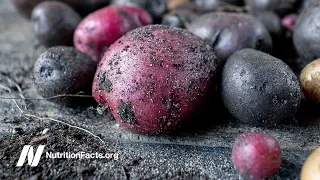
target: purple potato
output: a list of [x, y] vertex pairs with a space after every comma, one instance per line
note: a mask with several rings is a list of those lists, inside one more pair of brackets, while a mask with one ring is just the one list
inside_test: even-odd
[[319, 22], [320, 16], [320, 0], [318, 3], [314, 3], [314, 6], [310, 6], [302, 11], [295, 25], [293, 36], [293, 41], [297, 51], [300, 56], [301, 57], [305, 60], [309, 62], [310, 62], [316, 59], [320, 58], [320, 20]]
[[[59, 95], [72, 94], [78, 94], [80, 91], [88, 95], [91, 95], [91, 87], [96, 69], [96, 64], [86, 55], [72, 47], [61, 46], [57, 46], [48, 49], [47, 51], [40, 55], [35, 64], [33, 78], [35, 86], [38, 92], [42, 97], [46, 98], [55, 96]], [[74, 105], [80, 103], [82, 104], [88, 102], [88, 100], [93, 100], [93, 98], [65, 97], [63, 98], [55, 98], [50, 100], [57, 103], [65, 105]]]
[[272, 50], [272, 41], [270, 35], [268, 31], [263, 24], [253, 17], [245, 14], [235, 13], [214, 12], [205, 14], [195, 19], [186, 27], [189, 31], [207, 41], [208, 44], [212, 46], [216, 54], [219, 59], [219, 66], [223, 66], [227, 58], [235, 52], [242, 49], [247, 48], [251, 48], [259, 50], [270, 53]]
[[80, 22], [81, 18], [79, 14], [72, 9], [71, 7], [64, 3], [60, 2], [56, 2], [52, 1], [53, 2], [43, 2], [37, 5], [34, 9], [32, 13], [31, 24], [32, 22], [33, 31], [35, 35], [41, 43], [49, 47], [53, 46], [62, 45], [73, 45], [73, 35], [76, 28]]
[[251, 11], [259, 13], [259, 12], [264, 11], [272, 11], [281, 16], [281, 17], [297, 9], [300, 1], [298, 0], [245, 0], [246, 5], [250, 8]]
[[45, 0], [11, 0], [11, 1], [15, 7], [18, 12], [22, 15], [28, 19], [30, 19], [33, 8], [38, 4], [43, 1]]

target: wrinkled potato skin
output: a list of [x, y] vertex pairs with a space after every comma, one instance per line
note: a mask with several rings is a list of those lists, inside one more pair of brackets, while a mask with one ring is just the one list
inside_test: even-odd
[[237, 51], [246, 48], [251, 48], [260, 50], [269, 53], [272, 51], [272, 40], [270, 35], [268, 31], [262, 23], [250, 15], [236, 13], [212, 12], [200, 16], [192, 21], [187, 27], [189, 31], [205, 40], [208, 44], [212, 46], [216, 54], [219, 59], [219, 66], [223, 66], [228, 57]]
[[301, 176], [301, 180], [319, 180], [320, 178], [320, 168], [319, 170], [320, 164], [320, 148], [319, 148], [313, 152], [304, 163], [303, 168], [302, 166]]
[[209, 95], [212, 91], [214, 87], [214, 80], [217, 63], [215, 55], [211, 47], [198, 37], [185, 30], [161, 25], [153, 25], [139, 28], [128, 33], [114, 43], [105, 54], [100, 64], [96, 73], [93, 85], [93, 96], [100, 105], [104, 106], [109, 105], [113, 115], [118, 122], [128, 129], [139, 134], [152, 135], [170, 132], [179, 127], [182, 123], [191, 118], [203, 110]]
[[317, 59], [306, 66], [302, 71], [300, 77], [301, 85], [303, 89], [305, 95], [308, 99], [317, 104], [320, 104], [320, 59]]

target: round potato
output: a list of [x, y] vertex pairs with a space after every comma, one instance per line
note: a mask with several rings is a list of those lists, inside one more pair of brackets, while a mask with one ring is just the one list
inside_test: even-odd
[[53, 2], [43, 2], [37, 5], [32, 12], [32, 16], [31, 20], [33, 29], [33, 32], [40, 42], [42, 44], [48, 47], [62, 45], [73, 45], [73, 35], [75, 30], [79, 23], [80, 23], [81, 19], [80, 15], [76, 12], [69, 6], [65, 3], [52, 1]]
[[219, 60], [219, 66], [223, 66], [227, 58], [235, 52], [242, 49], [247, 48], [251, 48], [260, 50], [268, 53], [272, 51], [272, 42], [271, 37], [268, 31], [262, 23], [250, 15], [235, 13], [214, 12], [212, 13], [208, 13], [194, 19], [187, 27], [189, 31], [207, 41], [208, 44], [212, 46]]
[[132, 131], [137, 133], [149, 135], [164, 133], [174, 130], [187, 120], [193, 117], [203, 110], [209, 95], [212, 91], [214, 86], [213, 81], [217, 65], [216, 57], [212, 48], [208, 45], [200, 38], [183, 29], [169, 27], [162, 25], [153, 25], [139, 28], [128, 33], [115, 42], [106, 52], [100, 64], [96, 73], [93, 85], [93, 96], [100, 105], [104, 106], [109, 105], [113, 115], [120, 124]]
[[295, 115], [300, 104], [301, 97], [299, 81], [288, 65], [287, 65], [279, 59], [265, 53], [251, 49], [243, 49], [233, 54], [227, 61], [224, 67], [222, 77], [222, 98], [225, 105], [230, 112], [240, 121], [244, 123], [255, 125], [273, 126], [276, 125], [285, 119], [290, 118]]
[[316, 59], [320, 58], [320, 20], [319, 22], [320, 16], [320, 1], [316, 3], [314, 3], [314, 6], [310, 6], [302, 11], [295, 25], [293, 36], [293, 41], [297, 51], [302, 58], [307, 61], [310, 62]]
[[[72, 47], [61, 46], [57, 46], [48, 49], [47, 51], [40, 55], [36, 62], [34, 66], [34, 72], [33, 77], [34, 83], [38, 92], [42, 97], [47, 98], [60, 95], [73, 95], [77, 94], [81, 92], [91, 96], [91, 87], [93, 79], [96, 69], [96, 64], [88, 56], [84, 54]], [[48, 100], [61, 104], [69, 106], [81, 104], [88, 104], [92, 98], [70, 97], [61, 97], [57, 98], [52, 98]]]
[[319, 180], [320, 178], [320, 168], [319, 170], [320, 164], [320, 148], [319, 148], [313, 152], [304, 163], [303, 168], [302, 166], [301, 176], [301, 180]]
[[31, 17], [32, 11], [35, 6], [40, 3], [46, 0], [11, 0], [11, 1], [15, 7], [18, 12], [22, 15], [28, 19]]
[[302, 71], [300, 77], [301, 85], [303, 89], [306, 98], [317, 104], [320, 104], [320, 59], [318, 59], [308, 64]]

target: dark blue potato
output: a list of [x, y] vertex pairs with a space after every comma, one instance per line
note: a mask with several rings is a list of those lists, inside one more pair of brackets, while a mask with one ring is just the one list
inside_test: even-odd
[[224, 0], [224, 1], [234, 5], [240, 6], [244, 5], [244, 1], [242, 0]]
[[60, 1], [65, 3], [69, 5], [73, 8], [80, 14], [83, 16], [90, 14], [88, 13], [94, 12], [94, 11], [107, 6], [110, 4], [110, 0], [50, 0], [53, 1]]
[[280, 17], [278, 15], [271, 11], [265, 11], [263, 12], [257, 13], [254, 15], [266, 28], [272, 36], [281, 36], [283, 31], [283, 28]]
[[185, 28], [185, 25], [188, 23], [192, 22], [194, 19], [198, 17], [198, 14], [192, 11], [185, 9], [176, 9], [167, 14], [163, 16], [162, 23], [163, 24], [173, 27]]
[[167, 10], [167, 0], [112, 0], [111, 4], [113, 5], [124, 6], [131, 6], [140, 8], [145, 10], [149, 12], [152, 16], [154, 20], [154, 22], [158, 22], [166, 12]]
[[[47, 51], [40, 55], [35, 64], [34, 69], [34, 78], [33, 78], [35, 86], [39, 94], [45, 98], [51, 97], [59, 95], [72, 94], [77, 94], [81, 92], [91, 96], [91, 88], [96, 68], [96, 64], [88, 56], [84, 54], [72, 47], [61, 46], [57, 46], [48, 49]], [[65, 105], [69, 105], [82, 104], [89, 102], [94, 99], [92, 98], [67, 97], [63, 98], [58, 98], [50, 99], [51, 101]]]
[[219, 66], [223, 66], [227, 58], [235, 52], [242, 49], [247, 48], [251, 48], [260, 50], [268, 53], [272, 51], [272, 41], [268, 30], [264, 27], [262, 23], [250, 15], [235, 13], [212, 12], [203, 15], [193, 20], [187, 27], [189, 31], [207, 41], [207, 43], [211, 45], [216, 53], [216, 54], [219, 59]]
[[11, 0], [11, 1], [15, 7], [18, 12], [25, 17], [29, 19], [31, 16], [32, 11], [35, 6], [39, 3], [45, 0]]
[[314, 4], [314, 6], [308, 6], [310, 7], [304, 9], [299, 16], [295, 26], [293, 37], [294, 44], [299, 55], [305, 60], [309, 62], [310, 62], [316, 59], [320, 58], [320, 4], [320, 0], [319, 2]]
[[52, 1], [53, 2], [43, 2], [39, 4], [35, 7], [33, 11], [31, 20], [34, 34], [37, 37], [41, 44], [43, 44], [49, 47], [53, 46], [62, 45], [73, 45], [73, 34], [78, 24], [80, 23], [81, 19], [80, 15], [71, 8], [71, 7], [64, 3], [60, 2], [56, 2]]
[[251, 49], [243, 49], [233, 54], [227, 61], [224, 67], [222, 77], [222, 95], [223, 101], [228, 110], [241, 122], [254, 125], [262, 125], [271, 126], [276, 125], [283, 120], [294, 116], [297, 111], [301, 98], [299, 81], [288, 65], [286, 65], [283, 61], [265, 53]]
[[201, 12], [205, 12], [214, 11], [223, 6], [228, 5], [229, 4], [225, 2], [220, 0], [193, 0], [193, 1], [197, 6]]
[[287, 14], [296, 10], [299, 6], [300, 0], [245, 0], [245, 4], [248, 6], [250, 11], [253, 11], [258, 13], [262, 11], [272, 11], [281, 16], [283, 16]]

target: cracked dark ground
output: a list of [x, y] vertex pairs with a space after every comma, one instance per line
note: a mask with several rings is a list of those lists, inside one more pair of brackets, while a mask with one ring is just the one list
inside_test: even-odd
[[[231, 161], [231, 148], [234, 141], [241, 132], [268, 132], [278, 139], [283, 149], [283, 163], [280, 173], [275, 179], [299, 179], [300, 169], [308, 154], [319, 145], [319, 120], [320, 115], [316, 113], [317, 109], [303, 103], [299, 114], [289, 123], [273, 128], [255, 128], [235, 123], [231, 118], [224, 119], [213, 115], [209, 118], [220, 118], [223, 123], [216, 125], [210, 123], [203, 126], [192, 124], [187, 125], [178, 132], [170, 135], [149, 137], [137, 135], [126, 131], [117, 124], [107, 110], [102, 114], [98, 113], [97, 107], [79, 108], [68, 108], [57, 105], [44, 100], [33, 100], [40, 97], [36, 92], [32, 83], [32, 73], [33, 65], [38, 55], [45, 50], [37, 41], [32, 34], [30, 24], [16, 13], [8, 0], [2, 0], [0, 8], [0, 133], [0, 178], [5, 179], [101, 179], [217, 179], [242, 179], [234, 171]], [[83, 151], [87, 152], [116, 153], [120, 155], [119, 160], [83, 159], [48, 159], [42, 157], [38, 166], [31, 168], [25, 163], [23, 167], [15, 167], [22, 149], [25, 144], [38, 145], [46, 145], [44, 152], [61, 152], [65, 151], [76, 152]], [[97, 138], [82, 130], [48, 119], [52, 118], [87, 130], [103, 139], [104, 144]], [[45, 128], [49, 130], [45, 135], [41, 134]], [[15, 101], [3, 98], [20, 98]]]

